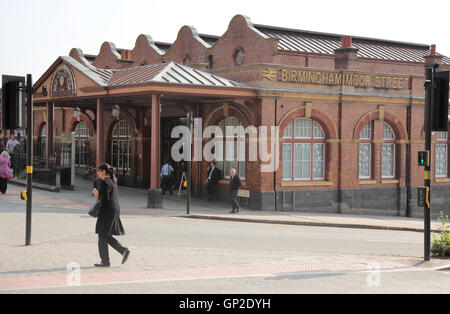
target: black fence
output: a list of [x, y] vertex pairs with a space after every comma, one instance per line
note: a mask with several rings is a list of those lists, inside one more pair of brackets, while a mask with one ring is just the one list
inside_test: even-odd
[[[71, 187], [72, 183], [71, 177], [72, 173], [70, 164], [60, 168], [57, 164], [57, 154], [53, 152], [48, 159], [37, 156], [33, 156], [33, 182], [36, 183], [41, 184], [59, 189], [61, 187]], [[16, 147], [11, 159], [11, 164], [13, 171], [13, 178], [20, 181], [26, 180], [27, 170], [26, 172], [27, 164], [27, 155], [25, 151], [25, 147], [22, 145]]]

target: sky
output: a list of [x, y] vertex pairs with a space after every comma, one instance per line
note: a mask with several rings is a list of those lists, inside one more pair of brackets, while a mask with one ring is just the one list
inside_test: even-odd
[[67, 56], [72, 48], [80, 48], [85, 54], [98, 54], [102, 43], [106, 41], [113, 42], [117, 48], [133, 49], [137, 38], [141, 34], [148, 34], [156, 41], [173, 43], [176, 39], [179, 31], [184, 25], [194, 26], [199, 33], [221, 36], [225, 33], [231, 20], [236, 14], [247, 15], [253, 23], [314, 31], [426, 44], [436, 44], [438, 53], [450, 56], [450, 24], [447, 18], [450, 7], [450, 0], [419, 1], [415, 0], [378, 0], [374, 1], [334, 0], [303, 1], [271, 0], [250, 1], [246, 0], [183, 0], [62, 0], [0, 0], [0, 74], [25, 76], [27, 74], [33, 74], [33, 80], [37, 81], [59, 56]]

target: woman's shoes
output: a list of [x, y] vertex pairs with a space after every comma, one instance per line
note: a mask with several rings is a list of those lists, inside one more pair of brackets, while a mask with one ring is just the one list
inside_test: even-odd
[[[123, 265], [127, 261], [130, 254], [130, 250], [126, 249], [126, 251], [121, 255], [123, 256], [122, 263]], [[103, 268], [107, 268], [111, 266], [110, 263], [101, 263], [99, 264], [94, 264], [95, 267]]]
[[127, 249], [123, 254], [122, 264], [126, 264], [125, 263], [127, 260], [130, 254], [130, 250]]
[[106, 263], [101, 263], [99, 264], [94, 264], [95, 267], [105, 268], [110, 267], [110, 264], [109, 263], [105, 264]]

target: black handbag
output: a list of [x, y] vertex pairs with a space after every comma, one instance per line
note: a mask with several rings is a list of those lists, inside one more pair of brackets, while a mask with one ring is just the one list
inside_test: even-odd
[[90, 209], [88, 214], [93, 217], [96, 218], [99, 216], [101, 208], [101, 202], [98, 200], [97, 200], [93, 207]]

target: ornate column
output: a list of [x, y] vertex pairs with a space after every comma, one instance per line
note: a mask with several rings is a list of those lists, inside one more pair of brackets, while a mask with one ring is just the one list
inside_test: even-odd
[[160, 143], [161, 132], [160, 127], [160, 96], [152, 93], [151, 100], [151, 147], [150, 158], [151, 162], [150, 177], [150, 188], [148, 192], [148, 204], [147, 208], [162, 209], [162, 191], [160, 187], [161, 154]]
[[104, 126], [104, 114], [105, 108], [103, 99], [97, 98], [96, 123], [97, 121], [96, 130], [96, 166], [100, 165], [100, 164], [105, 162], [105, 146], [104, 139], [105, 141]]

